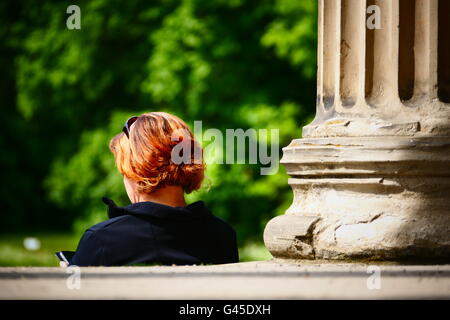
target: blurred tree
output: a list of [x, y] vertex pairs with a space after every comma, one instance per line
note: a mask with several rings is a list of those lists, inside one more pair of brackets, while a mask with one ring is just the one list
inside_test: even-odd
[[[300, 136], [300, 126], [309, 121], [314, 108], [315, 82], [316, 1], [278, 0], [209, 0], [110, 1], [102, 0], [76, 1], [81, 9], [81, 30], [67, 30], [66, 25], [66, 8], [70, 3], [45, 0], [36, 5], [34, 1], [6, 1], [0, 4], [0, 15], [5, 26], [0, 32], [1, 60], [4, 67], [4, 75], [0, 82], [2, 101], [1, 115], [4, 120], [0, 143], [3, 153], [0, 163], [4, 177], [0, 195], [6, 207], [1, 219], [1, 228], [57, 228], [73, 226], [79, 232], [94, 223], [106, 218], [105, 208], [100, 200], [101, 196], [110, 196], [123, 206], [127, 204], [121, 178], [114, 168], [114, 161], [108, 149], [109, 139], [121, 130], [124, 121], [129, 115], [161, 110], [176, 114], [192, 125], [194, 120], [203, 120], [203, 130], [210, 128], [280, 128], [280, 146], [287, 145], [292, 138]], [[240, 243], [260, 239], [265, 224], [273, 215], [283, 213], [291, 199], [283, 168], [275, 175], [261, 176], [258, 165], [224, 165], [212, 164], [208, 166], [206, 187], [189, 196], [189, 200], [203, 199], [215, 214], [228, 220], [237, 230]]]

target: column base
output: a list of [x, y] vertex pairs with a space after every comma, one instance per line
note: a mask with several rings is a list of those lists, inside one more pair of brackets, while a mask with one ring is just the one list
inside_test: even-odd
[[282, 161], [291, 177], [289, 183], [294, 193], [293, 203], [284, 215], [276, 217], [267, 224], [264, 234], [265, 245], [274, 257], [292, 259], [360, 259], [383, 260], [412, 259], [417, 260], [450, 259], [450, 138], [446, 137], [368, 137], [364, 138], [332, 138], [298, 139], [285, 148]]

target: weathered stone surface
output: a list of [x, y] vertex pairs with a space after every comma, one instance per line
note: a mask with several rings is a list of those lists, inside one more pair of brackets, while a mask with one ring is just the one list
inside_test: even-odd
[[385, 264], [377, 265], [354, 263], [336, 263], [332, 264], [310, 260], [293, 263], [274, 261], [255, 262], [213, 266], [136, 267], [81, 267], [81, 276], [80, 289], [68, 289], [67, 282], [70, 275], [64, 268], [0, 268], [0, 299], [416, 299], [420, 298], [435, 299], [450, 299], [450, 265], [414, 265], [402, 266]]
[[314, 258], [315, 254], [313, 244], [313, 233], [314, 226], [317, 222], [319, 220], [317, 216], [282, 215], [272, 219], [266, 227], [264, 233], [264, 241], [268, 249], [277, 257], [294, 258]]
[[[420, 258], [450, 258], [450, 196], [450, 138], [412, 138], [392, 137], [384, 142], [375, 137], [358, 138], [299, 139], [292, 142], [290, 146], [284, 149], [283, 163], [292, 177], [289, 181], [294, 193], [294, 200], [286, 215], [285, 223], [291, 229], [288, 234], [295, 234], [295, 227], [302, 233], [311, 226], [309, 221], [295, 220], [294, 217], [315, 216], [318, 221], [310, 232], [314, 255], [304, 255], [301, 250], [295, 251], [292, 245], [285, 244], [284, 250], [280, 247], [283, 243], [279, 243], [275, 250], [273, 244], [265, 243], [275, 257], [322, 258], [334, 259], [357, 258], [387, 259]], [[277, 230], [272, 230], [272, 238], [283, 238], [283, 228], [279, 226]], [[279, 225], [283, 222], [282, 216], [276, 218]], [[271, 229], [271, 221], [266, 229]]]

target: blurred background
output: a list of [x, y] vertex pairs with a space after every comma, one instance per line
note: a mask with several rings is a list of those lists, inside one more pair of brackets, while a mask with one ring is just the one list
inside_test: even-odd
[[[1, 151], [0, 166], [2, 181], [0, 188], [0, 266], [59, 265], [53, 253], [60, 250], [75, 250], [80, 236], [89, 226], [107, 219], [106, 209], [100, 198], [107, 195], [122, 206], [129, 205], [120, 175], [115, 168], [113, 157], [108, 148], [110, 138], [121, 130], [124, 122], [129, 116], [151, 111], [166, 111], [182, 118], [192, 127], [194, 120], [203, 120], [203, 130], [216, 127], [224, 132], [226, 128], [280, 128], [280, 147], [286, 146], [292, 139], [301, 135], [301, 127], [312, 120], [315, 108], [316, 34], [316, 0], [149, 0], [31, 1], [3, 0], [0, 4], [0, 56], [2, 75], [0, 79], [0, 147]], [[262, 235], [266, 222], [276, 215], [283, 214], [290, 204], [292, 196], [283, 166], [275, 175], [261, 176], [258, 165], [231, 165], [209, 164], [207, 170], [207, 180], [202, 189], [189, 195], [187, 201], [204, 200], [213, 213], [229, 222], [237, 232], [241, 261], [262, 260], [271, 258], [263, 244]], [[81, 10], [81, 30], [67, 30], [67, 6], [77, 4]]]

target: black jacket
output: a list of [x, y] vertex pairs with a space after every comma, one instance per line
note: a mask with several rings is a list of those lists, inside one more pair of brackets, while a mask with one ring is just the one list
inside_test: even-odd
[[126, 207], [117, 207], [113, 201], [107, 198], [102, 199], [108, 206], [109, 220], [97, 224], [88, 229], [81, 238], [75, 254], [70, 262], [71, 265], [86, 266], [115, 266], [135, 264], [161, 264], [165, 265], [212, 264], [233, 263], [239, 260], [235, 232], [226, 222], [215, 216], [207, 209], [201, 200], [184, 207], [172, 207], [151, 202], [141, 202], [132, 204]]

